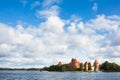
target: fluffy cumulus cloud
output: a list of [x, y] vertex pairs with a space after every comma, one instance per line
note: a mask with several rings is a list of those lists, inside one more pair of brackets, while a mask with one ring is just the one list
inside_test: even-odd
[[46, 8], [42, 10], [38, 11], [37, 10], [38, 17], [43, 18], [47, 18], [51, 16], [55, 16], [59, 15], [59, 7], [56, 5], [52, 6], [50, 8]]
[[120, 21], [119, 16], [115, 17], [116, 16], [112, 16], [98, 15], [96, 19], [92, 19], [85, 23], [81, 21], [75, 22], [71, 22], [67, 23], [67, 30], [64, 29], [66, 22], [66, 21], [57, 16], [52, 16], [52, 15], [47, 18], [45, 22], [40, 23], [39, 27], [33, 28], [35, 27], [31, 27], [25, 28], [20, 25], [18, 25], [14, 28], [8, 25], [1, 23], [0, 24], [0, 61], [3, 65], [1, 66], [8, 66], [12, 67], [14, 66], [19, 67], [17, 66], [26, 67], [33, 67], [34, 63], [34, 67], [45, 66], [56, 63], [60, 60], [67, 62], [73, 57], [75, 57], [83, 61], [88, 60], [92, 60], [97, 59], [102, 62], [105, 60], [111, 60], [116, 62], [120, 64], [119, 62], [120, 52], [119, 48], [120, 48]]
[[[110, 16], [102, 15], [97, 15], [96, 19], [91, 19], [86, 22], [84, 22], [80, 19], [73, 18], [68, 20], [62, 19], [59, 16], [59, 10], [58, 6], [51, 6], [50, 8], [46, 8], [43, 10], [37, 11], [38, 16], [44, 16], [45, 20], [45, 21], [40, 23], [39, 26], [33, 27], [29, 27], [25, 28], [20, 24], [16, 25], [16, 27], [14, 27], [4, 24], [5, 23], [0, 23], [0, 63], [0, 67], [39, 67], [48, 66], [52, 64], [56, 64], [60, 60], [64, 62], [65, 63], [70, 61], [70, 59], [74, 57], [83, 62], [87, 60], [92, 61], [95, 59], [97, 59], [101, 62], [108, 60], [116, 62], [120, 65], [120, 40], [120, 16], [114, 15]], [[47, 2], [46, 5], [48, 5]]]

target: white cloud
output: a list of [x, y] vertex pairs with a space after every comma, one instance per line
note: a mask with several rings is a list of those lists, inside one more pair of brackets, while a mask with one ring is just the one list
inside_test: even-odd
[[120, 30], [117, 30], [113, 32], [107, 37], [109, 39], [111, 47], [112, 46], [119, 46], [120, 44]]
[[70, 19], [71, 21], [78, 22], [83, 19], [81, 17], [76, 15], [72, 15]]
[[98, 8], [98, 7], [97, 3], [94, 3], [92, 9], [92, 10], [96, 12]]
[[35, 2], [31, 4], [31, 9], [36, 8], [34, 7], [40, 6], [40, 2], [39, 1], [35, 1]]
[[47, 18], [51, 16], [55, 16], [59, 15], [59, 7], [55, 5], [51, 7], [44, 10], [37, 11], [38, 16], [42, 18], [45, 17], [43, 18]]
[[63, 28], [65, 24], [58, 16], [50, 16], [45, 23], [41, 23], [40, 26], [41, 27], [43, 31], [47, 32], [51, 31], [49, 32], [60, 33], [64, 32]]
[[44, 0], [43, 3], [43, 7], [49, 7], [55, 3], [58, 4], [62, 1], [60, 0]]
[[[116, 57], [119, 61], [119, 57], [120, 49], [119, 51], [120, 45], [120, 34], [119, 36], [120, 30], [119, 28], [120, 22], [119, 16], [110, 16], [100, 15], [95, 19], [89, 20], [88, 22], [78, 21], [74, 21], [70, 20], [67, 24], [69, 26], [66, 26], [65, 20], [62, 19], [56, 15], [52, 15], [45, 18], [47, 18], [45, 22], [39, 23], [41, 24], [37, 27], [29, 27], [25, 28], [21, 25], [17, 25], [16, 28], [0, 23], [0, 61], [3, 65], [1, 66], [15, 67], [19, 67], [17, 66], [24, 67], [33, 67], [33, 63], [35, 68], [36, 67], [40, 67], [47, 66], [53, 64], [57, 64], [58, 60], [61, 60], [65, 62], [69, 62], [72, 57], [78, 58], [80, 61], [84, 61], [88, 60], [93, 61], [91, 60], [97, 59], [100, 61], [108, 60], [113, 59], [111, 60], [118, 63], [120, 62], [116, 60]], [[105, 29], [108, 33], [107, 34], [101, 31]], [[64, 29], [65, 26], [67, 30]]]
[[77, 33], [77, 30], [76, 23], [70, 23], [72, 24], [68, 27], [68, 31], [71, 33]]
[[[92, 29], [101, 30], [110, 31], [110, 30], [114, 31], [112, 30], [117, 30], [119, 25], [120, 25], [119, 20], [116, 21], [116, 19], [114, 20], [109, 19], [107, 16], [103, 15], [98, 15], [96, 19], [91, 20], [88, 22], [88, 26], [94, 28]], [[109, 17], [110, 17], [110, 16], [109, 15]], [[113, 19], [114, 19], [114, 18], [113, 17]]]

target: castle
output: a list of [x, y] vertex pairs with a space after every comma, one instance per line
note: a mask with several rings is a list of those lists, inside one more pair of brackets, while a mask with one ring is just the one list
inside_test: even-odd
[[[73, 70], [81, 68], [79, 67], [82, 66], [78, 60], [74, 58], [72, 58], [70, 63], [66, 64], [62, 64], [61, 60], [58, 64], [58, 66], [60, 66], [65, 65], [66, 66], [68, 70]], [[91, 71], [98, 71], [99, 69], [99, 64], [97, 60], [95, 60], [92, 67], [92, 64], [91, 67]], [[86, 61], [83, 65], [83, 69], [86, 71], [88, 71], [89, 65], [88, 67], [89, 63], [89, 62]]]

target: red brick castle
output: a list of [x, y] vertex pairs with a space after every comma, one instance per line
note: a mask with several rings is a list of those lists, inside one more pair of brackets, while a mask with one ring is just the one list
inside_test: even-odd
[[[70, 70], [79, 69], [81, 65], [80, 64], [80, 63], [77, 59], [73, 58], [72, 58], [70, 63], [64, 64], [63, 65], [61, 61], [59, 61], [58, 66], [60, 66], [65, 65], [69, 71]], [[91, 71], [98, 71], [99, 69], [99, 64], [97, 60], [95, 60], [93, 64], [92, 66], [91, 64]], [[88, 63], [90, 63], [86, 61], [83, 65], [83, 69], [86, 71], [88, 71]]]

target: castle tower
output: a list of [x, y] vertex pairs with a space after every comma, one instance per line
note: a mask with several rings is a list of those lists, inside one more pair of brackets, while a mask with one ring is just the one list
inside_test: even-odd
[[93, 65], [94, 67], [94, 71], [98, 71], [99, 69], [99, 64], [97, 60], [96, 59]]
[[75, 68], [79, 68], [80, 66], [80, 62], [76, 61], [78, 60], [74, 58], [72, 58], [71, 63], [72, 67]]
[[62, 62], [60, 61], [59, 60], [58, 66], [62, 66]]
[[87, 60], [84, 64], [84, 67], [85, 71], [88, 71], [88, 64]]
[[80, 68], [80, 62], [78, 61], [76, 60], [78, 59], [72, 58], [70, 63], [66, 65], [68, 66], [67, 67], [71, 70], [72, 70]]

